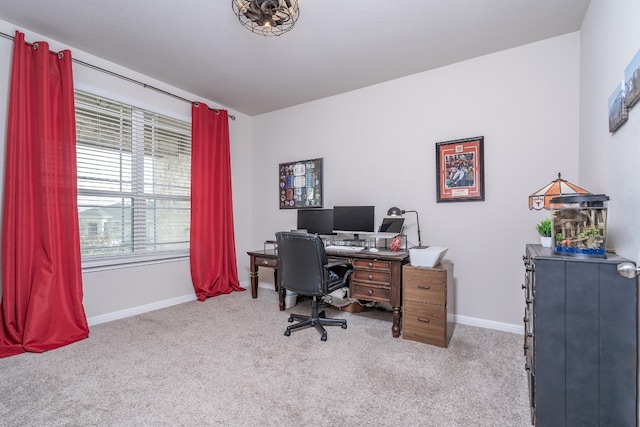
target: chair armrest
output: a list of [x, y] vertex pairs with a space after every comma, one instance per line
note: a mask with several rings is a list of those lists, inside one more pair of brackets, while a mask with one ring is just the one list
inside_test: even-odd
[[328, 264], [326, 266], [327, 269], [330, 269], [339, 266], [350, 268], [352, 267], [350, 263], [342, 261], [335, 261], [333, 262], [328, 262]]
[[[334, 274], [333, 280], [329, 279], [329, 283], [327, 285], [328, 293], [329, 293], [338, 288], [348, 286], [350, 276], [353, 271], [353, 266], [349, 263], [340, 263], [335, 263], [326, 265], [327, 270], [326, 271]], [[339, 271], [331, 271], [330, 265], [331, 265]]]

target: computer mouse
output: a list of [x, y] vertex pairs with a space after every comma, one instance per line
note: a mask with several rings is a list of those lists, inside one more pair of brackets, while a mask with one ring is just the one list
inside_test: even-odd
[[379, 249], [375, 248], [371, 248], [370, 247], [369, 252], [379, 252]]

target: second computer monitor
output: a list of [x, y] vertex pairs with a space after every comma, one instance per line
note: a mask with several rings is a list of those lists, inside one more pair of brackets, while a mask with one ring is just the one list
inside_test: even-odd
[[333, 209], [299, 209], [297, 215], [297, 228], [300, 229], [305, 230], [310, 234], [329, 235], [333, 234]]
[[363, 233], [373, 233], [375, 230], [375, 206], [333, 206], [333, 230], [337, 233], [347, 233], [354, 234], [354, 238], [358, 239], [358, 234]]

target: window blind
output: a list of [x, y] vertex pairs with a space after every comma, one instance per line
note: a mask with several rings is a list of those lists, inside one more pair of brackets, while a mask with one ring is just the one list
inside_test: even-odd
[[75, 91], [77, 141], [78, 209], [83, 260], [106, 258], [130, 263], [132, 254], [154, 259], [189, 254], [191, 141], [191, 128], [190, 123], [81, 91]]

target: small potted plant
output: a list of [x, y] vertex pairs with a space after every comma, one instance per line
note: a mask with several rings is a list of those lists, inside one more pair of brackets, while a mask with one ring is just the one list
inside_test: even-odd
[[551, 242], [552, 224], [550, 218], [545, 218], [536, 225], [536, 229], [540, 235], [541, 241], [541, 245], [544, 247], [551, 247]]

